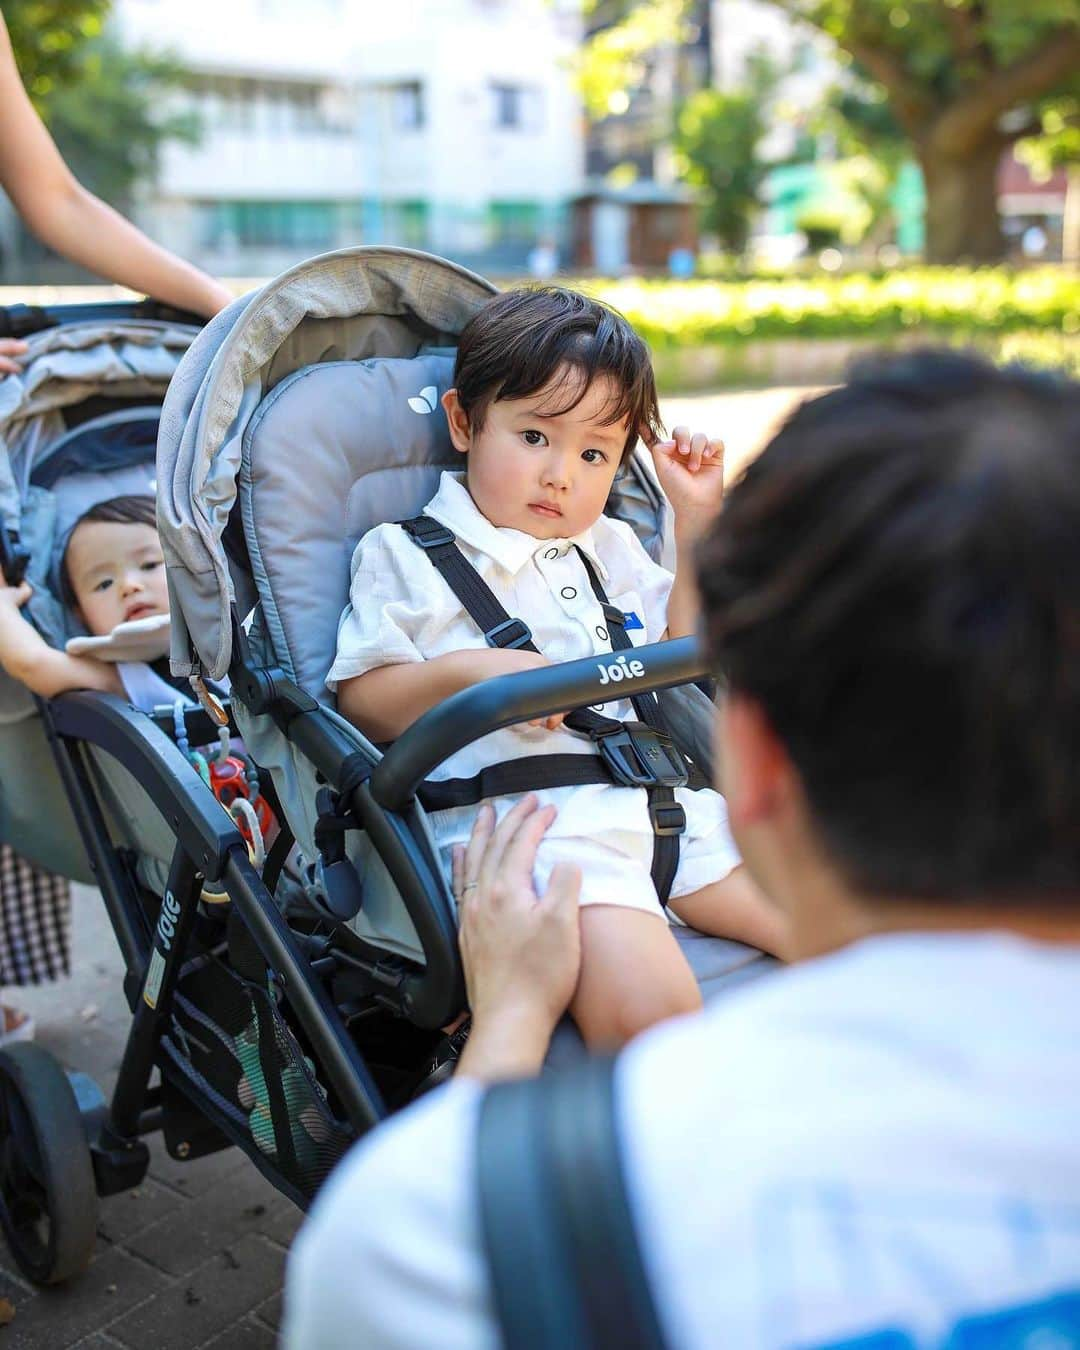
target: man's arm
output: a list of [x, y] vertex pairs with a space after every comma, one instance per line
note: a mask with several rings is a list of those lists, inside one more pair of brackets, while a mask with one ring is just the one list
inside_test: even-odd
[[575, 989], [580, 958], [578, 931], [578, 875], [575, 868], [555, 868], [547, 894], [538, 898], [531, 882], [536, 848], [554, 813], [529, 797], [519, 804], [495, 827], [493, 810], [483, 807], [468, 847], [454, 855], [454, 884], [462, 915], [461, 939], [474, 1026], [454, 1082], [425, 1097], [363, 1141], [334, 1173], [295, 1243], [289, 1260], [283, 1338], [284, 1350], [350, 1350], [357, 1346], [393, 1346], [400, 1350], [495, 1350], [499, 1343], [476, 1207], [476, 1133], [482, 1081], [537, 1073], [553, 1029]]

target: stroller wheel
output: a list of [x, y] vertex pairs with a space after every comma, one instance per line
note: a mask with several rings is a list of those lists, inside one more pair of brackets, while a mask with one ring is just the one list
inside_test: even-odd
[[97, 1225], [98, 1205], [92, 1162], [76, 1098], [66, 1076], [56, 1059], [40, 1046], [22, 1042], [0, 1052], [0, 1225], [19, 1267], [35, 1284], [57, 1284], [82, 1272], [91, 1261]]

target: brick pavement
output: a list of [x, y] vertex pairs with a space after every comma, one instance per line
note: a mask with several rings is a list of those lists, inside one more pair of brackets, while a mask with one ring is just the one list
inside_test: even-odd
[[[94, 1260], [85, 1274], [65, 1287], [41, 1292], [22, 1279], [0, 1240], [0, 1296], [16, 1308], [13, 1322], [0, 1330], [0, 1350], [147, 1350], [269, 1350], [277, 1344], [284, 1259], [301, 1217], [291, 1202], [275, 1192], [243, 1155], [233, 1149], [186, 1165], [169, 1158], [157, 1137], [150, 1140], [152, 1162], [146, 1179], [136, 1190], [101, 1201], [99, 1236]], [[17, 1001], [36, 1016], [39, 1041], [66, 1065], [89, 1073], [109, 1093], [130, 1022], [121, 990], [122, 962], [97, 892], [77, 887], [74, 926], [74, 977], [65, 984], [18, 992]], [[772, 427], [807, 390], [777, 389], [664, 400], [663, 413], [669, 427], [681, 422], [725, 437], [730, 472], [738, 472]]]

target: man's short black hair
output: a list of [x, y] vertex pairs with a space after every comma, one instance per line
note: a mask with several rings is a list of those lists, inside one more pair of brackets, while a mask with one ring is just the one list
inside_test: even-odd
[[710, 657], [734, 689], [758, 700], [801, 776], [819, 838], [847, 883], [864, 895], [997, 903], [1073, 904], [1080, 885], [1080, 384], [1016, 368], [997, 369], [976, 356], [924, 351], [858, 370], [848, 385], [800, 407], [732, 490], [699, 558]]
[[454, 376], [458, 397], [473, 430], [480, 431], [492, 402], [525, 398], [544, 388], [566, 366], [579, 373], [581, 378], [566, 382], [566, 400], [552, 405], [551, 416], [575, 408], [596, 378], [608, 377], [615, 391], [604, 416], [611, 425], [626, 419], [630, 430], [622, 455], [625, 461], [640, 436], [649, 443], [663, 436], [653, 370], [648, 349], [624, 317], [610, 307], [570, 289], [550, 285], [515, 288], [493, 298], [467, 323], [459, 338]]
[[139, 524], [148, 526], [156, 531], [156, 507], [154, 498], [147, 494], [129, 494], [108, 499], [92, 506], [77, 519], [68, 534], [60, 567], [60, 583], [63, 602], [71, 609], [78, 608], [68, 568], [68, 551], [75, 532], [81, 525], [89, 523]]

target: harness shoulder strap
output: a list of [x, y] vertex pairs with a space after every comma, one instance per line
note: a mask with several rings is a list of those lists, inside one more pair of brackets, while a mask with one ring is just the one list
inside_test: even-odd
[[[537, 650], [527, 624], [509, 615], [500, 601], [459, 548], [452, 530], [424, 514], [399, 523], [415, 544], [422, 548], [492, 647]], [[647, 795], [654, 842], [651, 876], [662, 903], [666, 901], [679, 863], [679, 835], [685, 830], [686, 815], [670, 786], [647, 786]], [[453, 787], [431, 793], [428, 785], [427, 805], [431, 806], [438, 797], [453, 805], [466, 804], [492, 792], [496, 782], [507, 781], [506, 765], [488, 773], [488, 781], [458, 780]], [[627, 650], [633, 645], [626, 633], [624, 615], [610, 603], [597, 573], [585, 554], [578, 549], [594, 593], [605, 614], [613, 650]], [[596, 742], [622, 734], [624, 725], [616, 719], [603, 717], [588, 709], [577, 709], [565, 718], [567, 728], [589, 736]], [[647, 727], [667, 737], [666, 726], [654, 694], [631, 698], [636, 714]], [[544, 773], [531, 780], [529, 787], [564, 785]], [[609, 745], [600, 749], [605, 758], [618, 754], [616, 747]]]
[[570, 1070], [536, 1079], [499, 1084], [489, 1088], [481, 1106], [477, 1143], [480, 1217], [495, 1306], [505, 1346], [520, 1350], [664, 1350], [665, 1345], [637, 1239], [625, 1185], [615, 1110], [614, 1059], [588, 1060]]

